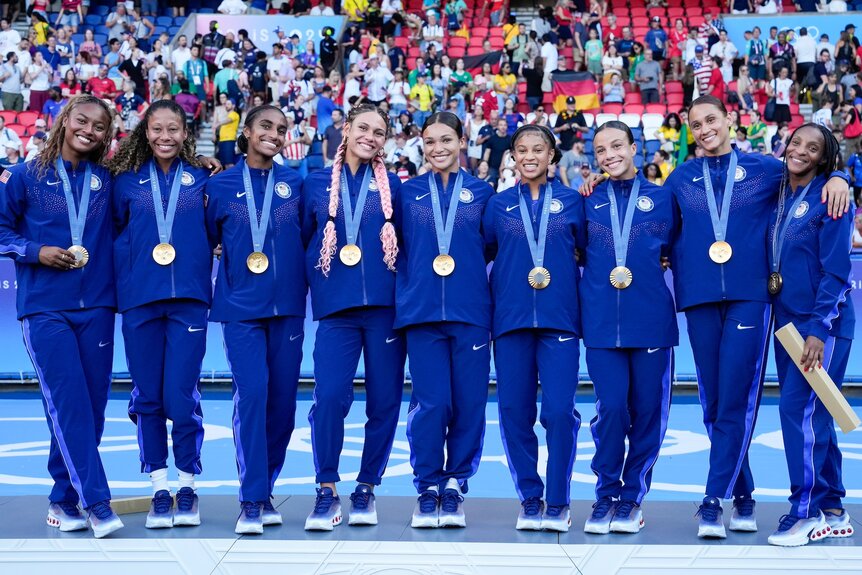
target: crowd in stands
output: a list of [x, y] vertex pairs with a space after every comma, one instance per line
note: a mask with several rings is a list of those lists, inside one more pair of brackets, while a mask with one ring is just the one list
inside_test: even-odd
[[[36, 155], [53, 121], [70, 96], [85, 90], [116, 105], [118, 139], [138, 123], [149, 102], [174, 97], [187, 112], [191, 130], [210, 124], [218, 157], [228, 166], [236, 161], [235, 139], [245, 113], [254, 106], [272, 102], [288, 112], [291, 133], [282, 156], [304, 174], [330, 163], [339, 144], [345, 114], [360, 101], [370, 101], [387, 110], [393, 122], [386, 160], [402, 180], [425, 171], [420, 126], [433, 111], [447, 109], [460, 116], [466, 128], [465, 165], [501, 190], [517, 179], [508, 149], [510, 135], [523, 123], [547, 124], [558, 135], [563, 157], [556, 174], [566, 185], [577, 186], [593, 169], [591, 129], [595, 123], [618, 118], [634, 128], [640, 150], [639, 165], [651, 180], [661, 183], [679, 162], [698, 154], [687, 123], [686, 107], [697, 95], [715, 94], [733, 111], [735, 147], [744, 152], [782, 155], [789, 130], [805, 121], [799, 104], [813, 104], [813, 120], [832, 129], [842, 144], [843, 160], [862, 197], [862, 50], [851, 21], [838, 38], [812, 37], [804, 26], [796, 34], [773, 27], [746, 31], [744, 45], [734, 45], [724, 27], [721, 14], [848, 10], [847, 2], [836, 0], [823, 5], [810, 0], [733, 0], [721, 5], [714, 0], [638, 0], [561, 0], [541, 6], [532, 21], [519, 21], [509, 13], [508, 0], [384, 0], [190, 1], [34, 0], [26, 3], [3, 2], [0, 23], [0, 86], [4, 111], [0, 112], [0, 165], [14, 164]], [[212, 13], [237, 14], [346, 15], [347, 25], [342, 33], [327, 27], [319, 39], [305, 40], [276, 26], [267, 45], [256, 45], [246, 30], [222, 32], [213, 20], [207, 34], [178, 34], [188, 14], [203, 18]], [[596, 109], [578, 109], [576, 97], [556, 99], [553, 89], [557, 72], [589, 71], [600, 103]], [[18, 33], [10, 23], [27, 18], [28, 33]]]

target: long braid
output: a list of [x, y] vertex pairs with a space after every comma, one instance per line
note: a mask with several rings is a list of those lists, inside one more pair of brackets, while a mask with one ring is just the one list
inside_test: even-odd
[[383, 259], [390, 271], [395, 271], [395, 264], [398, 253], [397, 237], [392, 221], [393, 212], [391, 192], [389, 185], [388, 175], [383, 158], [378, 155], [372, 161], [372, 166], [380, 197], [381, 207], [385, 220], [380, 232], [380, 238], [384, 255]]
[[337, 249], [337, 235], [335, 223], [339, 201], [342, 168], [346, 152], [347, 142], [346, 134], [337, 150], [333, 161], [330, 188], [328, 212], [328, 220], [325, 226], [319, 260], [316, 268], [320, 270], [328, 278], [332, 259]]

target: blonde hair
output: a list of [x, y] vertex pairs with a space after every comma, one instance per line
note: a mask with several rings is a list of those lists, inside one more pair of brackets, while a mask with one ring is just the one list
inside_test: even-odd
[[[335, 223], [341, 192], [341, 175], [348, 143], [347, 128], [359, 115], [370, 112], [376, 114], [383, 119], [389, 134], [389, 120], [387, 115], [373, 104], [362, 104], [351, 108], [345, 122], [344, 137], [336, 152], [332, 167], [328, 212], [328, 220], [324, 228], [323, 239], [317, 268], [328, 278], [332, 261], [337, 249], [337, 235]], [[375, 155], [370, 164], [379, 191], [381, 206], [385, 221], [380, 231], [380, 237], [383, 253], [383, 260], [389, 270], [394, 271], [398, 253], [397, 238], [392, 221], [393, 210], [391, 192], [389, 187], [388, 172], [382, 157]]]

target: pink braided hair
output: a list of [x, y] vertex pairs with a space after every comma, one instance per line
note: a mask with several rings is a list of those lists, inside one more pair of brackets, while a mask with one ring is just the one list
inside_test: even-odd
[[[335, 223], [340, 197], [341, 173], [346, 153], [348, 140], [347, 135], [347, 126], [359, 115], [366, 112], [376, 112], [383, 118], [384, 114], [374, 106], [359, 106], [352, 109], [345, 125], [342, 142], [338, 148], [333, 161], [331, 179], [328, 212], [328, 220], [325, 226], [319, 261], [316, 267], [328, 278], [331, 267], [331, 261], [337, 250], [337, 235]], [[372, 159], [370, 168], [374, 170], [374, 179], [377, 184], [383, 213], [385, 220], [380, 232], [380, 238], [384, 255], [383, 259], [390, 271], [395, 271], [395, 264], [398, 254], [397, 237], [392, 221], [393, 210], [391, 192], [389, 185], [388, 175], [383, 158], [379, 154]]]

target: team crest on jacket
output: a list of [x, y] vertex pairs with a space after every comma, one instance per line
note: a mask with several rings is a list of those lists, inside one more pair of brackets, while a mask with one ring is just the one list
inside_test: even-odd
[[195, 183], [195, 179], [192, 174], [184, 170], [181, 177], [181, 184], [185, 186], [190, 186]]
[[473, 192], [468, 189], [462, 189], [459, 196], [460, 202], [465, 203], [470, 203], [474, 200], [474, 196]]
[[654, 201], [650, 198], [646, 196], [638, 198], [636, 205], [638, 209], [644, 212], [651, 212], [654, 208]]
[[797, 208], [794, 214], [794, 218], [801, 218], [806, 215], [809, 209], [809, 205], [806, 201], [802, 201]]
[[564, 208], [564, 204], [560, 200], [556, 199], [552, 199], [549, 210], [552, 213], [556, 214], [561, 212]]
[[90, 186], [92, 190], [100, 190], [102, 186], [102, 182], [100, 178], [94, 174], [93, 175], [92, 173], [91, 178]]
[[741, 166], [737, 166], [735, 172], [734, 181], [737, 182], [741, 181], [745, 178], [747, 174], [745, 169]]
[[275, 191], [278, 196], [284, 199], [290, 198], [292, 192], [290, 186], [285, 182], [278, 182], [275, 186]]
[[378, 191], [378, 186], [376, 182], [376, 179], [372, 177], [369, 183], [368, 187], [369, 191]]

